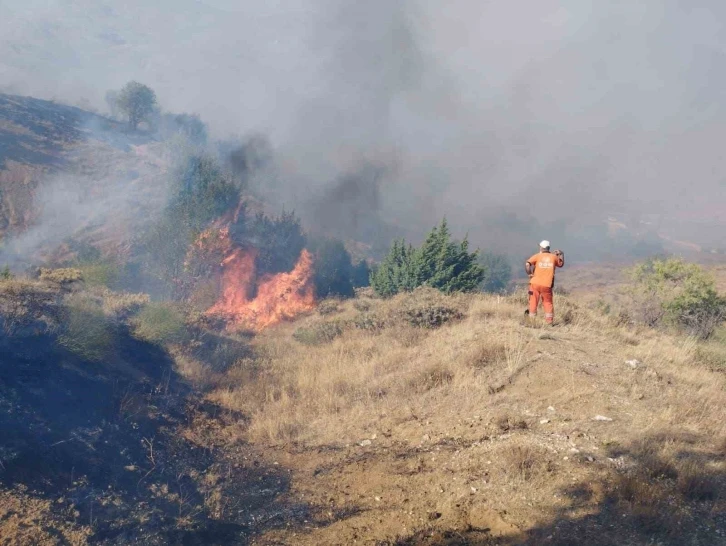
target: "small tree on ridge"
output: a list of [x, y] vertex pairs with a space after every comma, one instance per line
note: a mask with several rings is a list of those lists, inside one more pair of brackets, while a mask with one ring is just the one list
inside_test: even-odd
[[144, 121], [148, 121], [151, 115], [154, 111], [157, 103], [156, 95], [152, 89], [145, 85], [135, 81], [131, 81], [124, 86], [119, 93], [116, 102], [118, 109], [128, 117], [129, 125], [132, 130], [136, 130], [140, 122]]

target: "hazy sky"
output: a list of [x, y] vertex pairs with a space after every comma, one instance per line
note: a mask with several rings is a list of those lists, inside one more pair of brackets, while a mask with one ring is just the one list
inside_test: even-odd
[[436, 0], [291, 0], [281, 1], [207, 0], [130, 0], [122, 3], [103, 0], [0, 0], [0, 86], [15, 92], [76, 102], [83, 97], [101, 109], [105, 92], [133, 78], [154, 87], [165, 109], [200, 113], [217, 136], [262, 132], [268, 134], [278, 152], [280, 177], [289, 184], [291, 202], [370, 162], [384, 166], [380, 205], [385, 214], [411, 227], [427, 226], [446, 213], [456, 227], [487, 243], [493, 236], [489, 224], [507, 212], [538, 223], [587, 221], [621, 210], [726, 220], [725, 154], [726, 4], [721, 0], [526, 0]]

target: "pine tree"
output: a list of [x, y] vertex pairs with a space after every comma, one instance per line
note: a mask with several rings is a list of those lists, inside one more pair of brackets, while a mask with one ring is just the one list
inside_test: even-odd
[[401, 291], [410, 291], [418, 286], [427, 285], [446, 293], [476, 290], [484, 278], [485, 271], [477, 262], [478, 252], [469, 253], [467, 239], [459, 243], [451, 241], [451, 235], [445, 218], [440, 225], [433, 228], [420, 248], [416, 249], [402, 240], [394, 241], [393, 246], [377, 270], [371, 277], [371, 285], [378, 294], [385, 297], [393, 295]]
[[417, 284], [417, 277], [415, 269], [414, 260], [415, 251], [411, 245], [407, 245], [403, 239], [399, 240], [395, 240], [389, 252], [375, 272], [372, 273], [370, 281], [371, 285], [378, 294], [386, 297], [394, 295], [402, 290], [412, 290]]

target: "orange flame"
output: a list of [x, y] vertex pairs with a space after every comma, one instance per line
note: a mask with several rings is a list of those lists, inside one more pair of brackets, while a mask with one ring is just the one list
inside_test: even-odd
[[[256, 276], [256, 250], [236, 248], [231, 251], [221, 263], [222, 271], [221, 281], [222, 287], [220, 299], [206, 312], [210, 315], [221, 315], [227, 318], [229, 328], [246, 328], [258, 332], [270, 326], [291, 318], [314, 308], [315, 304], [313, 281], [312, 256], [306, 249], [302, 251], [297, 263], [292, 271], [265, 276], [258, 280]], [[223, 229], [219, 231], [219, 238], [223, 245], [231, 245], [227, 230]], [[256, 294], [252, 296], [254, 290], [256, 285]], [[205, 243], [201, 239], [198, 244]]]

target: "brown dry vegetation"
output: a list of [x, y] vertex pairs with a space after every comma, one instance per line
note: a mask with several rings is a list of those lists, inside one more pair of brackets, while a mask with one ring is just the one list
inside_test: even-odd
[[[726, 401], [724, 368], [703, 359], [704, 352], [715, 347], [619, 323], [562, 296], [556, 301], [560, 324], [554, 328], [522, 323], [523, 297], [471, 296], [446, 297], [424, 289], [386, 301], [364, 297], [338, 305], [338, 310], [267, 331], [252, 342], [259, 358], [235, 364], [207, 396], [216, 404], [247, 416], [245, 423], [224, 429], [228, 441], [248, 442], [263, 449], [266, 457], [290, 469], [293, 483], [288, 494], [340, 515], [329, 521], [267, 532], [254, 541], [260, 544], [519, 544], [726, 544], [726, 463], [723, 446], [726, 436]], [[449, 308], [452, 321], [436, 329], [412, 325], [410, 309]], [[333, 320], [340, 334], [303, 344], [294, 335], [300, 329], [325, 329]]]
[[[142, 526], [158, 544], [336, 544], [421, 545], [726, 544], [726, 354], [721, 337], [706, 343], [621, 323], [616, 318], [585, 306], [576, 297], [556, 297], [557, 326], [524, 322], [524, 293], [511, 296], [467, 295], [446, 296], [424, 289], [384, 301], [362, 291], [354, 300], [327, 302], [320, 311], [249, 338], [204, 330], [202, 320], [187, 318], [188, 332], [163, 342], [176, 363], [175, 370], [206, 398], [167, 390], [147, 398], [141, 389], [122, 390], [114, 404], [118, 417], [103, 429], [127, 431], [113, 441], [137, 441], [136, 460], [106, 471], [134, 476], [127, 491], [117, 481], [109, 494], [94, 484], [99, 499], [79, 503], [76, 517], [57, 499], [73, 493], [0, 489], [0, 534], [14, 537], [8, 544], [66, 536], [69, 543], [116, 540], [100, 531], [123, 528], [126, 541]], [[9, 303], [25, 293], [27, 307], [9, 307], [16, 317], [14, 332], [27, 332], [34, 322], [23, 319], [30, 304], [52, 309], [57, 297], [89, 316], [102, 316], [129, 325], [129, 333], [140, 332], [147, 301], [143, 296], [115, 294], [96, 288], [62, 294], [49, 278], [44, 283], [5, 281]], [[185, 415], [169, 416], [160, 428], [143, 415], [186, 404]], [[91, 371], [123, 364], [115, 360], [75, 366]], [[155, 325], [169, 313], [150, 313], [148, 326]], [[147, 423], [139, 438], [133, 437], [135, 422]], [[100, 508], [104, 503], [121, 502], [115, 512]], [[114, 513], [127, 513], [125, 523], [113, 520]], [[154, 525], [143, 519], [148, 511], [154, 514]], [[136, 494], [144, 501], [133, 510]]]

